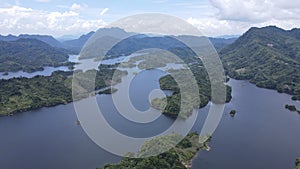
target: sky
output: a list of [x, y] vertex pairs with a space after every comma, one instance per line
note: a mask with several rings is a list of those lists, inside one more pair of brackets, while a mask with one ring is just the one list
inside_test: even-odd
[[0, 0], [0, 35], [15, 34], [44, 34], [59, 37], [65, 35], [76, 35], [85, 34], [91, 31], [94, 31], [106, 25], [124, 17], [136, 14], [147, 13], [160, 13], [172, 15], [183, 19], [198, 28], [204, 35], [213, 37], [225, 35], [240, 35], [246, 31], [251, 27], [260, 27], [274, 25], [285, 29], [300, 28], [300, 0], [291, 1], [287, 0], [84, 0], [67, 0], [63, 1], [59, 0]]

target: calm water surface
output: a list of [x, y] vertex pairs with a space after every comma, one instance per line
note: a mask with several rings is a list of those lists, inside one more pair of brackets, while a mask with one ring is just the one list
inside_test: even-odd
[[[226, 105], [224, 116], [218, 128], [214, 134], [211, 144], [212, 150], [209, 152], [201, 152], [193, 162], [193, 169], [218, 169], [222, 168], [227, 169], [295, 169], [295, 159], [300, 157], [300, 115], [294, 112], [290, 112], [284, 108], [285, 104], [293, 104], [300, 108], [300, 103], [292, 101], [289, 95], [276, 93], [276, 91], [258, 88], [254, 85], [244, 81], [230, 80], [229, 85], [233, 86], [233, 101]], [[230, 117], [229, 112], [233, 109], [237, 110], [237, 115], [233, 118]]]
[[[230, 80], [229, 84], [233, 87], [233, 98], [232, 102], [226, 105], [224, 116], [210, 144], [212, 148], [210, 152], [200, 152], [198, 156], [193, 162], [193, 169], [218, 169], [222, 168], [227, 169], [264, 169], [268, 168], [277, 169], [293, 169], [295, 159], [300, 156], [300, 116], [296, 113], [284, 109], [284, 104], [294, 104], [300, 109], [300, 103], [291, 101], [290, 96], [285, 94], [280, 94], [275, 91], [258, 88], [244, 81]], [[113, 163], [118, 162], [121, 158], [103, 150], [94, 144], [83, 131], [80, 126], [76, 125], [77, 118], [72, 104], [67, 104], [49, 108], [44, 108], [15, 115], [12, 117], [0, 117], [0, 132], [2, 133], [0, 141], [0, 169], [7, 169], [94, 169], [102, 166], [107, 163]], [[97, 97], [98, 102], [105, 117], [115, 129], [126, 134], [134, 136], [143, 137], [160, 133], [170, 126], [173, 120], [164, 116], [162, 116], [154, 122], [149, 124], [143, 125], [130, 122], [122, 117], [113, 106], [111, 95], [102, 95]], [[130, 98], [138, 110], [146, 110], [149, 106], [148, 97], [147, 93], [153, 89], [159, 88], [157, 79], [165, 74], [161, 71], [157, 70], [146, 70], [137, 75], [132, 84], [135, 90], [130, 89]], [[196, 123], [192, 130], [200, 132], [209, 107], [209, 105], [199, 111], [199, 115]], [[236, 108], [237, 113], [234, 118], [230, 117], [229, 111]]]

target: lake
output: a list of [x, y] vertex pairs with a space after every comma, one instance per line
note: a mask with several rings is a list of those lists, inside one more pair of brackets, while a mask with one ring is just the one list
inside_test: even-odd
[[[45, 76], [51, 76], [51, 74], [55, 71], [69, 71], [69, 68], [66, 66], [53, 67], [45, 66], [43, 71], [37, 71], [29, 73], [25, 72], [21, 70], [16, 72], [8, 72], [8, 75], [3, 75], [4, 72], [0, 72], [0, 79], [7, 79], [23, 77], [29, 78], [33, 78], [33, 77], [38, 75]], [[69, 55], [68, 61], [70, 62], [74, 62], [74, 63], [78, 62], [78, 59], [79, 55]]]
[[22, 71], [12, 72], [8, 72], [8, 75], [3, 75], [3, 73], [0, 73], [0, 79], [6, 79], [17, 78], [22, 77], [31, 78], [38, 75], [46, 76], [50, 76], [54, 71], [68, 71], [69, 69], [69, 68], [65, 66], [55, 67], [50, 67], [46, 66], [48, 67], [42, 67], [45, 69], [41, 71], [37, 71], [35, 72], [29, 73]]
[[[284, 109], [285, 103], [293, 104], [300, 108], [300, 103], [292, 101], [289, 95], [280, 94], [275, 91], [258, 88], [250, 83], [231, 79], [229, 83], [233, 90], [233, 99], [226, 106], [222, 121], [214, 134], [210, 145], [212, 149], [208, 152], [201, 151], [193, 162], [193, 168], [218, 169], [222, 168], [229, 169], [263, 169], [267, 168], [278, 169], [293, 169], [295, 160], [300, 154], [300, 115]], [[18, 114], [11, 117], [0, 117], [0, 131], [2, 135], [0, 141], [0, 168], [7, 169], [55, 169], [94, 169], [108, 163], [117, 163], [121, 158], [106, 151], [94, 144], [84, 132], [80, 126], [76, 124], [77, 118], [72, 103], [67, 105], [61, 105]], [[157, 134], [165, 130], [173, 123], [172, 119], [165, 116], [160, 117], [152, 123], [146, 124], [136, 124], [125, 119], [117, 111], [113, 104], [111, 95], [97, 95], [97, 101], [108, 122], [118, 131], [131, 136], [144, 137]], [[158, 79], [166, 73], [155, 69], [143, 71], [136, 76], [131, 84], [130, 98], [136, 108], [140, 110], [146, 110], [150, 105], [148, 101], [148, 94], [151, 90], [159, 88]], [[200, 110], [196, 123], [192, 130], [200, 132], [210, 106], [208, 105]], [[233, 109], [238, 110], [236, 115], [233, 119], [228, 112]]]
[[[213, 148], [208, 152], [200, 152], [198, 156], [193, 162], [193, 169], [197, 169], [201, 168], [208, 169], [218, 169], [222, 168], [229, 169], [264, 169], [268, 168], [277, 169], [295, 169], [295, 159], [300, 157], [300, 115], [295, 112], [291, 112], [285, 109], [285, 104], [290, 104], [295, 105], [300, 109], [300, 102], [291, 101], [291, 95], [277, 93], [276, 91], [259, 88], [245, 81], [239, 81], [231, 79], [229, 83], [233, 90], [232, 92], [233, 98], [231, 102], [226, 105], [224, 116], [218, 128], [214, 134], [210, 146]], [[233, 119], [228, 113], [233, 109], [238, 110], [236, 115]], [[198, 130], [197, 127], [193, 129]]]

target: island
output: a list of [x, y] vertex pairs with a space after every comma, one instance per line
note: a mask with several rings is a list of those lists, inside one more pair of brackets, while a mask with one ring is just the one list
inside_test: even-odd
[[6, 76], [10, 73], [6, 72], [3, 72], [2, 75], [4, 76]]
[[[208, 144], [210, 141], [211, 137], [209, 136], [206, 137], [206, 141], [203, 143], [199, 143], [199, 135], [196, 133], [191, 133], [186, 136], [182, 141], [173, 148], [168, 151], [158, 155], [144, 158], [134, 158], [126, 157], [120, 162], [116, 164], [106, 164], [102, 169], [133, 169], [156, 168], [165, 168], [188, 169], [192, 167], [192, 161], [196, 156], [201, 149], [208, 150]], [[158, 139], [151, 140], [143, 145], [139, 153], [143, 154], [143, 150], [146, 149], [148, 150], [152, 148], [155, 152], [155, 148], [158, 145], [166, 145], [165, 141], [166, 137], [163, 139], [156, 138]], [[166, 136], [170, 139], [178, 139], [179, 135], [175, 134], [170, 134], [172, 135]], [[153, 146], [154, 143], [156, 146]]]
[[[74, 101], [72, 93], [72, 87], [76, 89], [83, 88], [78, 84], [72, 84], [73, 74], [74, 72], [70, 71], [65, 72], [63, 71], [54, 71], [51, 76], [36, 76], [32, 78], [14, 78], [6, 80], [1, 78], [0, 83], [0, 115], [12, 115], [12, 114], [36, 109], [44, 107], [48, 107], [55, 106], [61, 104], [66, 104], [70, 102]], [[121, 77], [127, 74], [127, 71], [121, 71], [116, 69], [114, 65], [106, 66], [108, 65], [100, 65], [98, 71], [92, 70], [85, 72], [75, 72], [80, 74], [77, 76], [85, 78], [88, 77], [92, 74], [96, 74], [95, 87], [94, 91], [86, 91], [89, 93], [95, 92], [95, 91], [106, 88], [112, 84], [121, 83]], [[82, 98], [89, 96], [87, 94], [86, 96], [82, 96]], [[112, 81], [112, 78], [115, 74], [115, 77]]]
[[37, 71], [42, 71], [45, 66], [57, 67], [62, 66], [67, 66], [71, 67], [74, 63], [68, 62], [69, 55], [70, 51], [60, 48], [51, 46], [45, 42], [35, 39], [31, 39], [19, 39], [15, 41], [0, 41], [0, 72], [14, 72], [22, 70], [22, 71], [30, 73]]
[[[211, 100], [211, 86], [206, 74], [205, 70], [192, 68], [194, 74], [197, 82], [199, 91], [198, 95], [201, 100], [194, 100], [192, 97], [181, 95], [180, 89], [178, 85], [172, 76], [179, 76], [184, 78], [188, 77], [183, 75], [186, 74], [181, 71], [183, 70], [172, 70], [169, 75], [167, 75], [159, 79], [160, 87], [163, 90], [168, 90], [173, 92], [172, 96], [168, 96], [165, 98], [156, 98], [151, 101], [152, 107], [161, 111], [166, 115], [176, 119], [178, 115], [181, 110], [180, 118], [185, 118], [189, 117], [192, 113], [193, 108], [203, 108], [211, 101], [215, 103], [221, 103], [230, 102], [231, 98], [232, 98], [231, 93], [231, 87], [226, 85], [227, 90], [226, 91], [226, 100], [222, 101], [215, 100]], [[188, 79], [186, 80], [182, 80], [186, 82], [180, 85], [186, 85], [187, 89], [190, 84]], [[181, 109], [181, 99], [183, 99], [185, 104], [183, 108]], [[167, 106], [163, 104], [167, 102]], [[195, 94], [197, 93], [192, 93]]]
[[231, 117], [234, 117], [236, 114], [236, 110], [231, 110], [229, 114], [230, 114]]
[[296, 169], [300, 169], [300, 158], [296, 159], [295, 165], [296, 163]]
[[300, 110], [297, 109], [295, 105], [290, 105], [286, 104], [285, 107], [287, 109], [294, 112], [298, 112], [300, 115]]
[[118, 91], [118, 89], [114, 88], [107, 88], [109, 89], [102, 90], [98, 92], [99, 95], [106, 94], [112, 94]]

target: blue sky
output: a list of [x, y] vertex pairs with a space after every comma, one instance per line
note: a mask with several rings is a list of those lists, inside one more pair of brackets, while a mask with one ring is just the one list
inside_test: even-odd
[[80, 34], [95, 30], [123, 17], [135, 14], [152, 12], [163, 13], [176, 16], [181, 18], [192, 24], [205, 34], [209, 36], [213, 36], [241, 34], [251, 27], [254, 26], [260, 27], [270, 25], [276, 25], [283, 28], [288, 29], [300, 26], [300, 2], [297, 1], [286, 3], [286, 0], [249, 0], [245, 1], [237, 0], [109, 0], [87, 0], [83, 1], [77, 0], [68, 0], [64, 1], [56, 0], [0, 0], [0, 34], [19, 34], [23, 33], [36, 34], [48, 34], [56, 36]]

